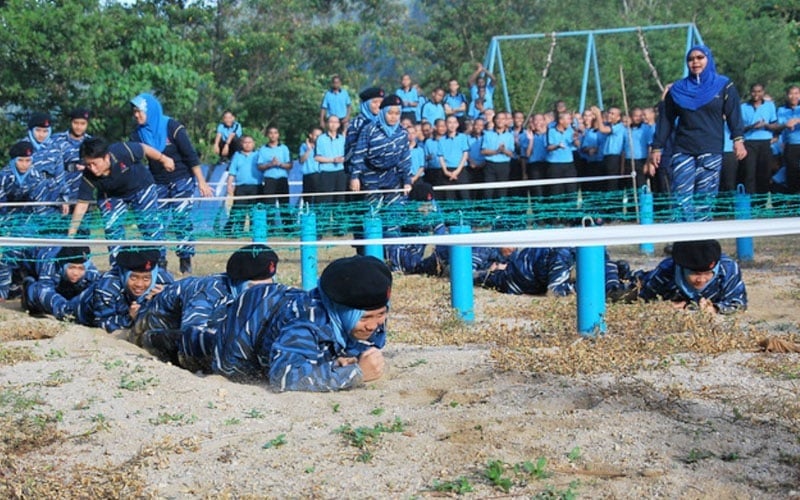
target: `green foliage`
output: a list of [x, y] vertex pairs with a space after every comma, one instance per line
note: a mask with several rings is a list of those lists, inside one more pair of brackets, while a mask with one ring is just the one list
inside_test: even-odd
[[354, 428], [351, 424], [347, 423], [337, 428], [334, 432], [343, 436], [346, 441], [352, 446], [360, 449], [361, 453], [357, 457], [358, 461], [366, 462], [370, 461], [373, 455], [371, 450], [372, 446], [378, 444], [382, 433], [392, 433], [403, 432], [405, 429], [405, 425], [399, 417], [389, 424], [378, 423], [371, 427], [363, 426]]
[[497, 487], [508, 493], [513, 485], [512, 480], [504, 475], [506, 468], [506, 464], [500, 460], [493, 460], [488, 462], [485, 472], [485, 477], [493, 484]]
[[474, 491], [473, 487], [468, 478], [462, 476], [452, 481], [445, 481], [441, 482], [437, 480], [434, 481], [432, 488], [434, 491], [441, 492], [454, 493], [458, 495], [469, 493]]
[[[739, 2], [676, 0], [628, 0], [624, 2], [595, 2], [589, 10], [585, 1], [535, 2], [464, 0], [373, 1], [259, 0], [192, 2], [77, 0], [69, 2], [50, 0], [9, 0], [0, 4], [0, 105], [7, 118], [0, 118], [0, 145], [4, 153], [10, 143], [23, 135], [25, 120], [31, 111], [51, 111], [60, 130], [67, 128], [66, 113], [75, 106], [88, 106], [95, 111], [89, 132], [116, 140], [129, 137], [132, 127], [128, 101], [140, 92], [151, 91], [161, 99], [166, 113], [184, 122], [197, 148], [209, 162], [214, 160], [210, 144], [222, 110], [233, 109], [246, 132], [262, 137], [268, 125], [277, 125], [288, 148], [295, 152], [307, 129], [318, 121], [320, 100], [333, 74], [340, 74], [357, 110], [357, 91], [371, 84], [394, 90], [402, 73], [408, 73], [428, 91], [454, 77], [467, 92], [467, 79], [482, 60], [494, 35], [610, 28], [695, 21], [706, 43], [713, 49], [720, 70], [731, 77], [743, 94], [753, 82], [762, 81], [771, 95], [779, 99], [786, 84], [800, 80], [800, 16], [794, 4], [745, 0]], [[541, 84], [542, 90], [534, 111], [549, 110], [554, 100], [563, 98], [571, 108], [577, 107], [586, 45], [586, 38], [558, 39], [547, 78], [542, 79], [550, 38], [501, 43], [510, 108], [529, 111]], [[596, 38], [604, 105], [622, 105], [619, 66], [623, 68], [630, 105], [654, 104], [660, 93], [635, 34], [600, 36]], [[663, 84], [682, 77], [686, 33], [676, 29], [644, 32], [646, 45]], [[503, 89], [497, 88], [496, 106], [506, 106]], [[591, 85], [587, 105], [600, 101]], [[499, 66], [491, 70], [500, 77]]]
[[285, 434], [280, 434], [269, 441], [262, 446], [263, 449], [277, 448], [287, 443]]

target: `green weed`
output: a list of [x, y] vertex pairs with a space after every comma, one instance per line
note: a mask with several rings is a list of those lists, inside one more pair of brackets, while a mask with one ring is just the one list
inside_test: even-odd
[[371, 451], [371, 447], [379, 442], [382, 433], [390, 433], [403, 432], [405, 429], [405, 425], [400, 418], [396, 418], [391, 424], [387, 424], [379, 423], [372, 427], [363, 426], [354, 428], [351, 424], [347, 423], [337, 428], [334, 432], [343, 436], [346, 441], [352, 446], [360, 449], [362, 452], [356, 459], [363, 462], [369, 462], [373, 456]]
[[468, 478], [462, 476], [452, 481], [446, 481], [442, 482], [435, 480], [432, 487], [433, 491], [442, 492], [453, 493], [460, 495], [474, 491], [473, 487]]
[[72, 377], [68, 375], [62, 370], [57, 370], [49, 375], [47, 380], [44, 381], [42, 385], [50, 387], [56, 387], [72, 381]]
[[280, 434], [269, 441], [262, 446], [263, 449], [277, 448], [287, 443], [286, 436], [285, 434]]
[[261, 411], [257, 409], [254, 408], [245, 413], [245, 418], [255, 419], [261, 419], [265, 418], [266, 414]]
[[163, 413], [159, 413], [157, 417], [147, 420], [153, 425], [162, 425], [169, 424], [184, 425], [191, 424], [197, 421], [197, 417], [193, 415], [187, 417], [185, 414], [179, 413], [172, 414], [164, 412]]

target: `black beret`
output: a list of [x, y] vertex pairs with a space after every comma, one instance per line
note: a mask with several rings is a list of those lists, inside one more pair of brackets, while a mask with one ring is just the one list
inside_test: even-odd
[[57, 261], [63, 264], [81, 264], [89, 260], [90, 250], [88, 246], [75, 246], [77, 247], [67, 246], [60, 249], [56, 256]]
[[702, 272], [712, 270], [720, 259], [721, 253], [721, 248], [718, 240], [702, 240], [698, 241], [688, 241], [674, 242], [672, 250], [672, 256], [675, 263], [683, 268], [698, 272]]
[[16, 143], [11, 147], [9, 151], [9, 155], [12, 159], [20, 157], [29, 157], [33, 155], [33, 145], [28, 141], [21, 141]]
[[422, 201], [422, 202], [434, 200], [435, 197], [433, 187], [432, 185], [426, 182], [420, 180], [414, 183], [409, 193], [409, 199], [413, 201]]
[[48, 113], [38, 112], [34, 112], [30, 117], [27, 124], [29, 130], [38, 127], [47, 128], [51, 126], [52, 122], [50, 115]]
[[385, 263], [375, 257], [358, 255], [351, 257], [338, 259], [330, 263], [321, 274], [319, 287], [332, 301], [345, 306], [366, 311], [379, 309], [387, 305], [391, 295], [392, 275]]
[[382, 101], [380, 107], [381, 109], [390, 106], [402, 106], [403, 104], [402, 100], [397, 95], [391, 94], [393, 95], [386, 96]]
[[360, 101], [366, 101], [377, 98], [382, 98], [386, 95], [383, 89], [379, 87], [370, 87], [363, 90], [359, 95]]
[[120, 250], [116, 257], [116, 265], [125, 271], [142, 272], [148, 272], [156, 268], [161, 257], [160, 250], [153, 248], [146, 248], [132, 247]]
[[268, 246], [261, 244], [253, 244], [241, 248], [235, 251], [228, 260], [226, 268], [226, 273], [232, 280], [237, 281], [262, 280], [270, 278], [274, 276], [279, 259], [276, 253]]
[[85, 108], [77, 108], [72, 110], [69, 114], [69, 118], [72, 120], [77, 119], [82, 119], [89, 120], [91, 116], [91, 111]]

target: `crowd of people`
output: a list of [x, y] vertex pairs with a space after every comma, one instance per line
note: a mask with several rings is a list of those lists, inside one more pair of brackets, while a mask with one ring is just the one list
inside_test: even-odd
[[[750, 102], [740, 103], [734, 84], [716, 71], [710, 50], [700, 45], [686, 53], [689, 76], [670, 85], [657, 107], [632, 109], [628, 117], [617, 107], [573, 113], [559, 100], [551, 112], [531, 115], [494, 109], [495, 77], [480, 64], [469, 78], [469, 99], [462, 93], [457, 79], [425, 96], [406, 74], [394, 94], [376, 86], [361, 91], [358, 113], [352, 115], [350, 98], [337, 75], [323, 97], [318, 126], [311, 128], [299, 150], [304, 192], [310, 203], [359, 203], [389, 211], [395, 218], [386, 229], [386, 235], [444, 233], [436, 200], [496, 199], [523, 193], [541, 196], [575, 193], [579, 177], [597, 177], [582, 183], [581, 190], [611, 192], [625, 187], [618, 179], [635, 171], [637, 184], [672, 197], [681, 220], [708, 220], [716, 193], [741, 181], [748, 193], [771, 189], [772, 156], [763, 152], [782, 136], [788, 189], [799, 188], [800, 128], [800, 87], [789, 88], [786, 105], [776, 109], [759, 85], [752, 86]], [[213, 371], [230, 376], [264, 376], [278, 390], [337, 390], [379, 377], [393, 271], [434, 275], [448, 272], [448, 248], [438, 246], [428, 256], [423, 245], [386, 245], [385, 262], [363, 255], [334, 261], [323, 271], [317, 289], [306, 292], [271, 282], [279, 257], [264, 245], [251, 245], [232, 253], [225, 274], [176, 280], [167, 268], [166, 248], [110, 247], [109, 271], [99, 272], [84, 247], [6, 248], [0, 261], [0, 300], [21, 296], [24, 309], [114, 331], [130, 330], [130, 339], [164, 359], [193, 370]], [[29, 135], [10, 148], [11, 161], [0, 173], [0, 203], [25, 202], [3, 206], [8, 236], [87, 236], [85, 213], [96, 203], [109, 241], [123, 239], [131, 215], [143, 240], [163, 240], [169, 231], [181, 242], [176, 251], [181, 275], [191, 274], [194, 249], [190, 215], [194, 193], [212, 196], [196, 151], [182, 123], [164, 114], [160, 101], [150, 94], [140, 94], [129, 101], [136, 127], [128, 142], [112, 142], [87, 134], [91, 111], [73, 110], [68, 131], [53, 135], [50, 115], [34, 112], [28, 122]], [[675, 243], [670, 256], [654, 270], [632, 272], [624, 261], [606, 260], [606, 290], [613, 299], [671, 299], [678, 306], [728, 313], [745, 308], [748, 300], [739, 268], [714, 240]], [[224, 112], [212, 146], [228, 169], [227, 192], [235, 197], [228, 227], [239, 231], [258, 195], [287, 194], [292, 155], [275, 126], [267, 128], [267, 143], [259, 148], [230, 111]], [[473, 253], [474, 284], [506, 293], [566, 295], [572, 293], [573, 248], [476, 248]], [[519, 188], [507, 180], [566, 179], [560, 183]], [[487, 190], [467, 190], [459, 186], [492, 182]], [[404, 209], [422, 215], [412, 222], [402, 217]], [[68, 218], [66, 227], [51, 222]]]

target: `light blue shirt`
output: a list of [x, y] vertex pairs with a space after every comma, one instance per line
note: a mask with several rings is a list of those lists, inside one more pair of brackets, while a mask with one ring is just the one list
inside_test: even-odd
[[[325, 157], [330, 159], [344, 156], [345, 142], [345, 138], [343, 134], [338, 134], [333, 139], [327, 133], [320, 135], [317, 139], [315, 156]], [[320, 162], [319, 167], [321, 172], [332, 172], [343, 171], [344, 167], [343, 163], [337, 162]]]
[[[782, 106], [777, 109], [777, 115], [778, 123], [785, 126], [790, 119], [800, 119], [800, 105], [793, 108], [786, 106]], [[786, 144], [800, 144], [800, 122], [790, 129], [788, 128], [784, 129], [784, 140]]]
[[[262, 146], [258, 151], [257, 165], [262, 165], [271, 163], [275, 157], [282, 164], [291, 162], [290, 153], [288, 147], [283, 144], [280, 144], [275, 147], [271, 147], [267, 145]], [[288, 178], [288, 171], [282, 167], [278, 166], [270, 166], [263, 173], [263, 178], [275, 179]]]
[[409, 91], [405, 91], [401, 88], [398, 88], [395, 93], [404, 103], [408, 102], [412, 102], [417, 103], [417, 107], [405, 106], [405, 104], [402, 108], [402, 112], [416, 112], [420, 106], [418, 93], [415, 87], [411, 87]]
[[457, 133], [452, 137], [446, 135], [438, 140], [439, 144], [439, 157], [443, 158], [447, 168], [456, 169], [461, 162], [464, 153], [469, 151], [468, 141], [466, 135], [462, 133]]
[[334, 92], [331, 88], [324, 95], [322, 100], [321, 109], [326, 110], [326, 117], [333, 115], [342, 119], [347, 116], [347, 109], [351, 104], [351, 100], [349, 94], [344, 89], [340, 89], [338, 92]]
[[[482, 144], [482, 149], [487, 150], [497, 150], [501, 144], [505, 144], [505, 150], [509, 152], [514, 152], [514, 139], [512, 131], [506, 131], [501, 134], [499, 134], [493, 130], [488, 130], [484, 132]], [[497, 154], [485, 156], [486, 160], [495, 163], [500, 163], [509, 162], [511, 157], [503, 153], [497, 153]]]
[[560, 163], [564, 164], [573, 162], [573, 155], [571, 146], [573, 139], [573, 130], [571, 126], [562, 132], [556, 127], [552, 127], [548, 129], [547, 138], [548, 145], [563, 145], [564, 147], [557, 148], [548, 152], [546, 161], [549, 163]]
[[[742, 122], [745, 127], [750, 126], [763, 120], [767, 124], [772, 124], [778, 122], [775, 105], [772, 101], [764, 101], [761, 105], [756, 108], [751, 103], [747, 102], [741, 104], [741, 112]], [[744, 140], [772, 140], [772, 130], [765, 128], [747, 130], [744, 134]]]
[[258, 157], [256, 152], [245, 153], [241, 151], [237, 151], [232, 158], [228, 171], [229, 175], [235, 176], [235, 183], [237, 186], [242, 185], [260, 185], [263, 176], [261, 171], [258, 170], [256, 161]]

